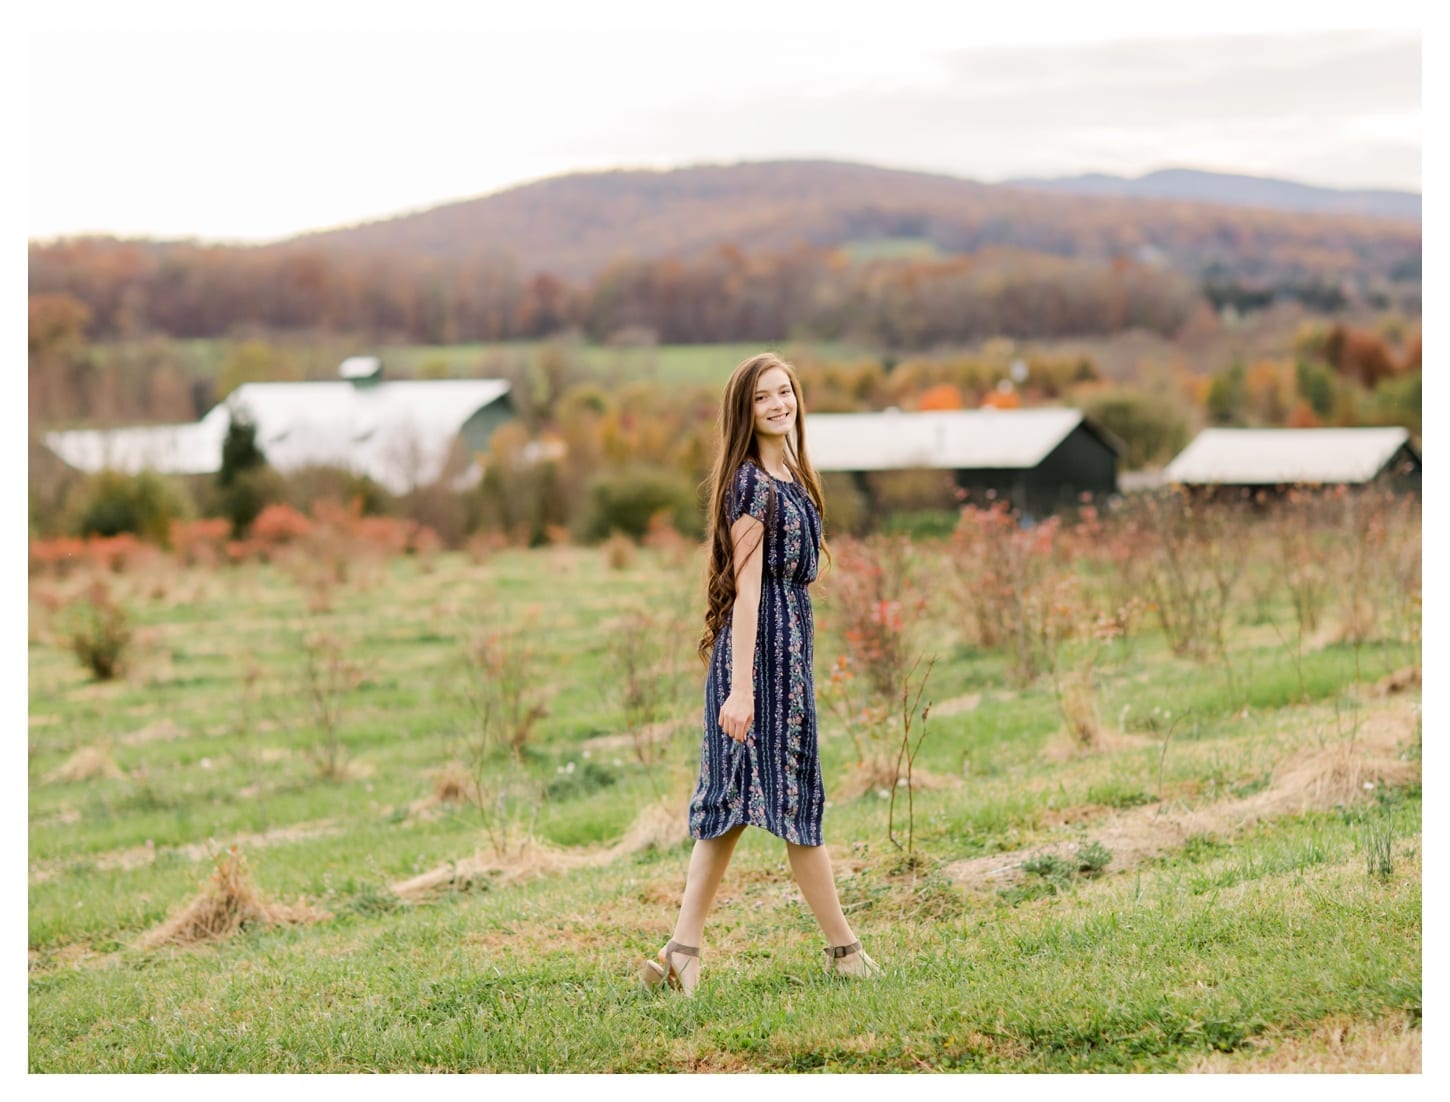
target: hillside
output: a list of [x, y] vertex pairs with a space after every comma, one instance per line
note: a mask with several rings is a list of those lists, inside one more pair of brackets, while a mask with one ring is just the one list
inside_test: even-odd
[[693, 257], [726, 244], [747, 253], [786, 250], [799, 244], [831, 248], [858, 242], [913, 240], [942, 253], [972, 253], [996, 246], [1074, 257], [1153, 256], [1195, 274], [1211, 263], [1245, 275], [1316, 271], [1326, 256], [1353, 259], [1361, 274], [1386, 275], [1420, 251], [1420, 226], [1415, 219], [1384, 219], [1357, 213], [1316, 213], [1252, 208], [1202, 200], [1070, 194], [1028, 186], [989, 185], [953, 177], [821, 160], [695, 166], [667, 171], [621, 170], [567, 175], [384, 220], [302, 236], [289, 242], [349, 251], [410, 253], [453, 259], [508, 254], [526, 271], [548, 271], [571, 280], [591, 277], [616, 258]]
[[1420, 220], [1422, 208], [1421, 196], [1410, 192], [1379, 189], [1333, 189], [1280, 179], [1182, 169], [1167, 169], [1132, 178], [1097, 173], [1061, 178], [1026, 178], [1007, 181], [1010, 185], [1068, 194], [1153, 199], [1172, 199], [1308, 213], [1344, 214], [1405, 220]]

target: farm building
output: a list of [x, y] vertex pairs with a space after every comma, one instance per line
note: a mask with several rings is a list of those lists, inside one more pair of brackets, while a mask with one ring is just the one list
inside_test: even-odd
[[818, 471], [850, 472], [865, 493], [867, 473], [884, 471], [942, 470], [951, 472], [955, 485], [979, 501], [991, 494], [1026, 514], [1047, 515], [1078, 500], [1084, 493], [1099, 497], [1116, 493], [1121, 441], [1076, 410], [1063, 408], [1040, 408], [918, 412], [822, 413], [808, 416], [807, 444], [812, 463]]
[[1381, 483], [1400, 490], [1420, 490], [1421, 460], [1404, 428], [1397, 427], [1364, 428], [1288, 428], [1282, 429], [1220, 428], [1203, 430], [1164, 470], [1165, 481], [1191, 487], [1275, 488], [1296, 485], [1325, 485]]
[[[45, 444], [71, 466], [90, 472], [106, 468], [132, 473], [145, 469], [177, 474], [206, 474], [219, 470], [222, 444], [234, 415], [256, 425], [256, 441], [270, 464], [283, 473], [311, 466], [337, 466], [369, 477], [396, 494], [427, 485], [450, 471], [461, 485], [480, 473], [471, 458], [486, 449], [494, 429], [514, 415], [507, 381], [495, 379], [469, 380], [384, 381], [376, 358], [354, 357], [342, 362], [339, 381], [249, 383], [238, 387], [197, 423], [48, 433]], [[461, 471], [449, 467], [450, 460], [462, 452]]]

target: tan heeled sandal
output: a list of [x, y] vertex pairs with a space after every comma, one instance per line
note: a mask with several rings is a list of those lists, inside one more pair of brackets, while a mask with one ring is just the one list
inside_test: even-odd
[[[828, 946], [823, 951], [827, 954], [826, 969], [828, 973], [858, 978], [873, 978], [881, 975], [881, 967], [862, 949], [860, 941], [856, 940], [848, 945], [842, 946]], [[842, 960], [855, 954], [859, 959], [858, 965], [850, 969], [842, 967]]]
[[687, 982], [684, 978], [685, 970], [689, 968], [688, 960], [683, 967], [677, 968], [673, 959], [677, 955], [698, 960], [701, 951], [698, 947], [686, 946], [670, 938], [661, 954], [662, 959], [647, 959], [642, 963], [639, 974], [644, 987], [652, 990], [666, 984], [682, 991], [687, 995], [693, 994], [698, 978], [698, 962], [695, 971], [695, 977]]

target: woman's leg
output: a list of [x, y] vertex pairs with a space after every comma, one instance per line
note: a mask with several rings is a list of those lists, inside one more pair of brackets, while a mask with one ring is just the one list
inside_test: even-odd
[[[687, 946], [700, 946], [705, 920], [744, 826], [740, 825], [715, 838], [697, 840], [692, 851], [681, 907], [673, 935], [674, 940]], [[682, 973], [697, 969], [696, 958], [680, 958]]]
[[793, 875], [829, 942], [833, 946], [846, 945], [856, 940], [851, 928], [841, 909], [836, 889], [829, 855], [823, 845], [807, 846], [786, 842], [786, 848]]
[[[823, 845], [805, 846], [787, 842], [786, 847], [793, 875], [831, 946], [846, 946], [857, 940], [840, 906], [828, 852]], [[839, 970], [851, 974], [869, 974], [875, 966], [862, 952], [841, 959], [835, 964]]]

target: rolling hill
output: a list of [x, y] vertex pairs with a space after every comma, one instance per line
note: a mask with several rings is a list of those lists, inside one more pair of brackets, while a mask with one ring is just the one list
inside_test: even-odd
[[[1304, 185], [1262, 180], [1255, 191], [1195, 174], [1158, 174], [1157, 181], [1129, 182], [1160, 194], [1080, 194], [1062, 182], [990, 185], [948, 176], [827, 161], [781, 161], [688, 167], [666, 171], [620, 170], [564, 175], [371, 223], [307, 234], [284, 243], [348, 251], [399, 253], [457, 259], [488, 255], [511, 255], [524, 271], [548, 271], [567, 279], [588, 279], [619, 258], [692, 257], [726, 245], [747, 253], [889, 241], [915, 243], [941, 254], [972, 253], [999, 247], [1078, 257], [1148, 256], [1195, 273], [1212, 264], [1245, 275], [1351, 266], [1358, 274], [1386, 274], [1420, 253], [1419, 219], [1378, 217], [1359, 211], [1304, 211], [1240, 205], [1257, 193], [1282, 205]], [[1323, 203], [1322, 189], [1308, 189], [1313, 202]], [[1107, 182], [1079, 185], [1104, 191]]]

